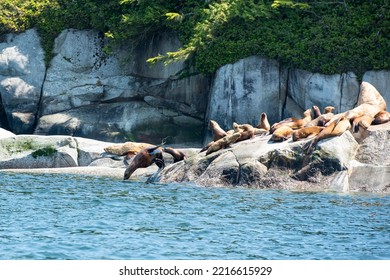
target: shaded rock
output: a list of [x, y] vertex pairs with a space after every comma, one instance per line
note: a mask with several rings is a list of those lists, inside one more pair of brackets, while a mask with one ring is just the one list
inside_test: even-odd
[[32, 133], [35, 123], [41, 92], [42, 85], [44, 81], [45, 73], [44, 53], [40, 43], [40, 39], [35, 29], [30, 29], [23, 33], [19, 34], [10, 34], [6, 35], [5, 42], [0, 43], [0, 92], [2, 104], [7, 119], [7, 123], [2, 125], [8, 127], [16, 133]]
[[359, 148], [357, 152], [356, 159], [359, 162], [368, 164], [390, 166], [390, 122], [385, 124], [377, 125], [372, 125], [365, 131], [360, 135]]

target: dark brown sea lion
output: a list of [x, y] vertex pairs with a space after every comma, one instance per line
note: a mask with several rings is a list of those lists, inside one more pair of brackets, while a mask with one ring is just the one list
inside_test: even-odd
[[314, 137], [320, 133], [324, 128], [325, 127], [319, 126], [312, 126], [310, 127], [304, 127], [294, 131], [292, 135], [293, 141], [297, 141]]
[[323, 126], [328, 122], [331, 120], [334, 115], [333, 112], [336, 109], [332, 106], [326, 106], [324, 110], [324, 114], [323, 114], [312, 120], [305, 125], [305, 127], [318, 126]]
[[351, 128], [351, 125], [348, 119], [344, 116], [343, 116], [339, 118], [341, 119], [335, 120], [333, 121], [320, 132], [318, 134], [312, 141], [308, 143], [305, 147], [308, 153], [310, 153], [315, 145], [321, 140], [324, 139], [331, 137], [338, 136], [342, 134]]
[[238, 132], [231, 135], [228, 135], [212, 143], [210, 146], [207, 150], [206, 155], [208, 155], [221, 149], [227, 148], [230, 144], [234, 143], [241, 137], [241, 133], [239, 132]]
[[166, 148], [164, 148], [163, 151], [169, 154], [173, 157], [174, 161], [175, 164], [177, 162], [183, 160], [186, 158], [184, 154], [184, 153], [181, 152], [181, 151], [174, 149], [170, 147]]
[[279, 128], [283, 126], [287, 126], [293, 129], [298, 129], [305, 126], [307, 123], [311, 121], [311, 109], [308, 109], [303, 113], [304, 117], [305, 118], [300, 119], [292, 117], [290, 118], [285, 119], [279, 122], [272, 125], [270, 131], [270, 133], [272, 133]]
[[313, 119], [318, 118], [320, 115], [321, 117], [321, 112], [318, 106], [314, 105], [312, 107], [313, 115]]
[[129, 179], [129, 177], [133, 174], [136, 169], [140, 168], [144, 168], [148, 167], [154, 163], [161, 169], [165, 167], [165, 165], [161, 149], [159, 146], [155, 146], [151, 148], [147, 148], [143, 149], [136, 154], [131, 161], [125, 171], [124, 176], [124, 180]]
[[209, 123], [212, 133], [213, 137], [213, 141], [216, 141], [226, 136], [227, 135], [225, 131], [221, 128], [217, 122], [213, 120], [210, 120]]
[[271, 137], [271, 140], [275, 142], [281, 142], [287, 140], [291, 137], [293, 133], [293, 129], [291, 127], [287, 126], [281, 126], [274, 131]]
[[270, 130], [270, 126], [267, 116], [268, 115], [264, 112], [263, 112], [260, 117], [260, 119], [258, 125], [255, 127], [258, 129], [265, 129], [263, 130], [268, 131]]
[[379, 111], [374, 117], [374, 121], [371, 123], [375, 125], [380, 124], [386, 123], [390, 121], [390, 113], [386, 111]]

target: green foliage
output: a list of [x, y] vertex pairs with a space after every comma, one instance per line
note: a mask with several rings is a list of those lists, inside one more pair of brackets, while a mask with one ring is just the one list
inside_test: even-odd
[[108, 51], [113, 45], [126, 43], [127, 46], [134, 46], [153, 34], [169, 31], [176, 32], [184, 46], [176, 51], [160, 54], [148, 60], [151, 64], [162, 60], [166, 63], [185, 58], [201, 73], [213, 73], [221, 66], [251, 55], [259, 55], [277, 60], [288, 66], [326, 74], [338, 73], [350, 71], [360, 74], [367, 70], [390, 69], [389, 47], [390, 43], [390, 0], [338, 0], [334, 1], [312, 0], [201, 0], [179, 0], [173, 1], [155, 0], [2, 0], [0, 4], [0, 33], [19, 32], [32, 27], [37, 27], [42, 37], [42, 42], [49, 62], [54, 39], [65, 28], [94, 29], [102, 32], [110, 43], [105, 47]]
[[47, 146], [40, 148], [34, 151], [31, 155], [35, 158], [43, 156], [48, 157], [53, 155], [58, 151], [52, 146]]

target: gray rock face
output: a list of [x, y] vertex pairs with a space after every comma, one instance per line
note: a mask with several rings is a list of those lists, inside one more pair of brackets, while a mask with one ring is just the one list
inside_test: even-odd
[[225, 65], [218, 70], [211, 89], [207, 115], [207, 121], [211, 119], [219, 123], [222, 128], [226, 130], [231, 129], [233, 122], [242, 123], [249, 123], [253, 125], [257, 125], [262, 112], [267, 112], [270, 122], [275, 122], [280, 119], [281, 114], [279, 111], [283, 103], [281, 84], [284, 77], [280, 72], [280, 65], [275, 61], [258, 57], [259, 56], [252, 56], [248, 58], [243, 59], [234, 64]]
[[167, 35], [145, 43], [151, 46], [150, 52], [146, 52], [142, 49], [132, 55], [135, 59], [127, 63], [123, 64], [122, 60], [126, 58], [125, 54], [118, 51], [115, 56], [105, 56], [102, 50], [104, 42], [95, 31], [86, 31], [66, 30], [57, 38], [54, 51], [55, 55], [48, 70], [43, 90], [41, 115], [35, 133], [40, 134], [63, 134], [105, 140], [121, 142], [132, 140], [141, 142], [160, 143], [163, 138], [170, 136], [170, 143], [185, 143], [199, 145], [203, 128], [203, 119], [207, 103], [208, 89], [208, 81], [205, 77], [198, 75], [183, 79], [177, 79], [174, 75], [183, 67], [183, 63], [169, 66], [162, 72], [161, 65], [151, 68], [145, 66], [146, 56], [161, 50], [177, 47], [178, 42], [176, 38]]
[[1, 125], [8, 127], [16, 133], [31, 133], [34, 128], [38, 106], [41, 94], [41, 90], [45, 75], [44, 53], [40, 43], [40, 39], [35, 29], [32, 29], [18, 35], [8, 34], [4, 43], [0, 43], [0, 91], [2, 106], [4, 109], [7, 121], [2, 120]]

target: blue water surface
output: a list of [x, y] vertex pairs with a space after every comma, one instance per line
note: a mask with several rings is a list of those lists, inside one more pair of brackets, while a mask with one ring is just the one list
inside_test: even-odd
[[239, 188], [220, 188], [178, 184], [148, 184], [140, 182], [78, 175], [26, 174], [0, 173], [0, 259], [203, 259], [301, 259], [390, 259], [390, 196], [377, 194], [349, 194], [296, 192]]

